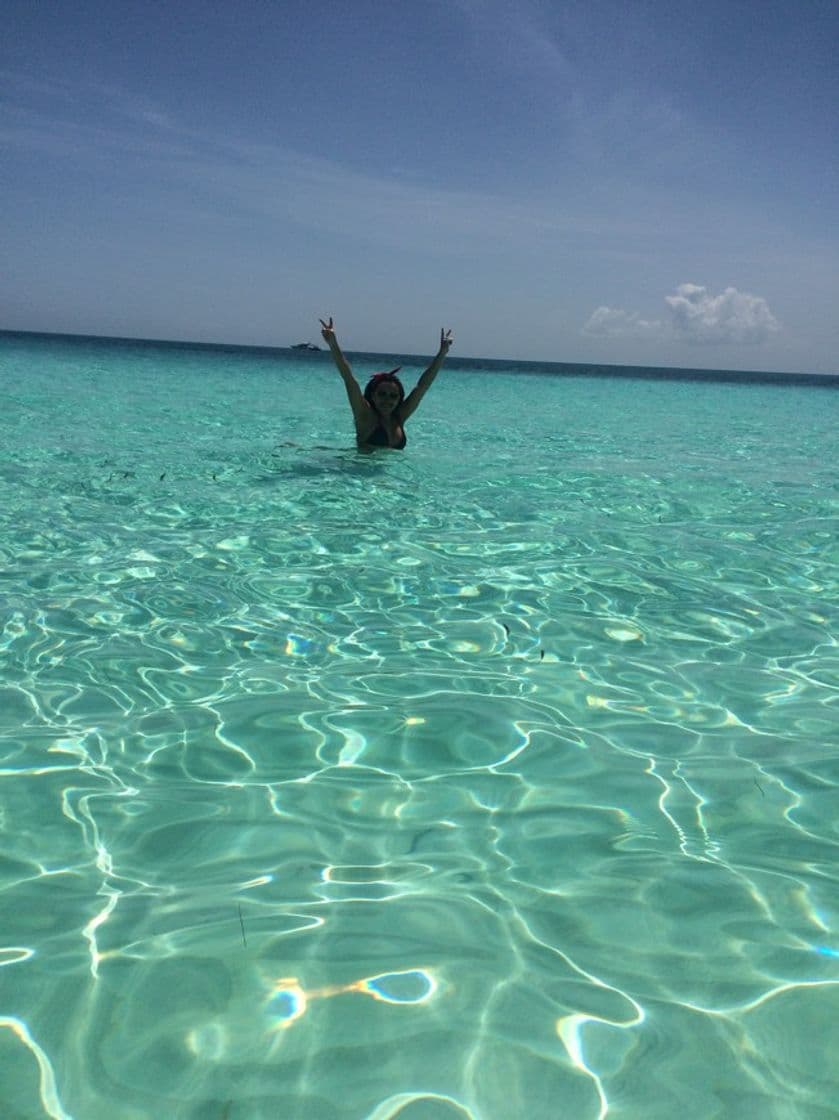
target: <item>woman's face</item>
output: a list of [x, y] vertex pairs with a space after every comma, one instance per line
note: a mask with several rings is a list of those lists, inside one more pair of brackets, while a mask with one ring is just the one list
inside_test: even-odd
[[381, 413], [388, 414], [392, 412], [397, 406], [400, 400], [400, 392], [398, 387], [395, 383], [386, 381], [379, 384], [376, 388], [373, 394], [373, 399], [376, 407]]

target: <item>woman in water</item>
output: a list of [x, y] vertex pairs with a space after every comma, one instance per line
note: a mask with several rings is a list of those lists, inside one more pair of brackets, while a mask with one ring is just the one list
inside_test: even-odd
[[373, 375], [362, 392], [338, 344], [331, 316], [327, 322], [321, 320], [323, 338], [329, 346], [333, 358], [344, 382], [355, 420], [357, 443], [360, 448], [381, 447], [404, 449], [406, 442], [404, 424], [416, 409], [435, 378], [447, 354], [452, 342], [451, 330], [441, 330], [439, 351], [406, 399], [403, 387], [396, 374], [401, 367]]

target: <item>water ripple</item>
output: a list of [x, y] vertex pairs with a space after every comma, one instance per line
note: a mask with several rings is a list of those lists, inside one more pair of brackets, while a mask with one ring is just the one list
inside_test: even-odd
[[[0, 479], [0, 581], [6, 606], [0, 636], [0, 821], [7, 843], [0, 857], [4, 918], [0, 960], [0, 1098], [8, 1115], [124, 1120], [160, 1115], [218, 1120], [284, 1115], [308, 1120], [526, 1116], [639, 1117], [734, 1114], [830, 1116], [837, 1081], [822, 1057], [839, 1043], [837, 918], [839, 625], [837, 491], [823, 464], [839, 457], [824, 398], [797, 397], [800, 431], [790, 434], [780, 392], [715, 386], [645, 390], [574, 384], [539, 383], [551, 408], [577, 407], [576, 439], [517, 430], [500, 438], [495, 417], [514, 408], [519, 382], [498, 376], [487, 413], [475, 408], [475, 457], [462, 462], [447, 444], [445, 407], [403, 458], [321, 446], [319, 409], [289, 394], [264, 417], [222, 395], [229, 376], [184, 356], [177, 380], [141, 353], [133, 357], [156, 391], [140, 396], [101, 367], [45, 364], [40, 392], [59, 393], [69, 428], [44, 436], [37, 402], [8, 429], [8, 461]], [[248, 372], [273, 401], [275, 368]]]

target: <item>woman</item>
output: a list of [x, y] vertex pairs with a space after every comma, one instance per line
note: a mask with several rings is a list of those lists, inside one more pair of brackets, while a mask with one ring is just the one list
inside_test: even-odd
[[406, 442], [404, 424], [417, 407], [434, 380], [452, 344], [451, 330], [441, 330], [439, 351], [406, 399], [403, 387], [396, 374], [401, 367], [373, 375], [362, 392], [337, 342], [331, 316], [327, 322], [321, 319], [322, 333], [344, 382], [355, 420], [357, 443], [360, 448], [381, 447], [404, 449]]

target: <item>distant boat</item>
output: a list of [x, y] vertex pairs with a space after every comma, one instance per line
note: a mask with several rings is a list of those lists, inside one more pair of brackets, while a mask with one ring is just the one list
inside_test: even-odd
[[310, 342], [304, 342], [291, 346], [291, 349], [309, 352], [320, 352], [322, 348]]

